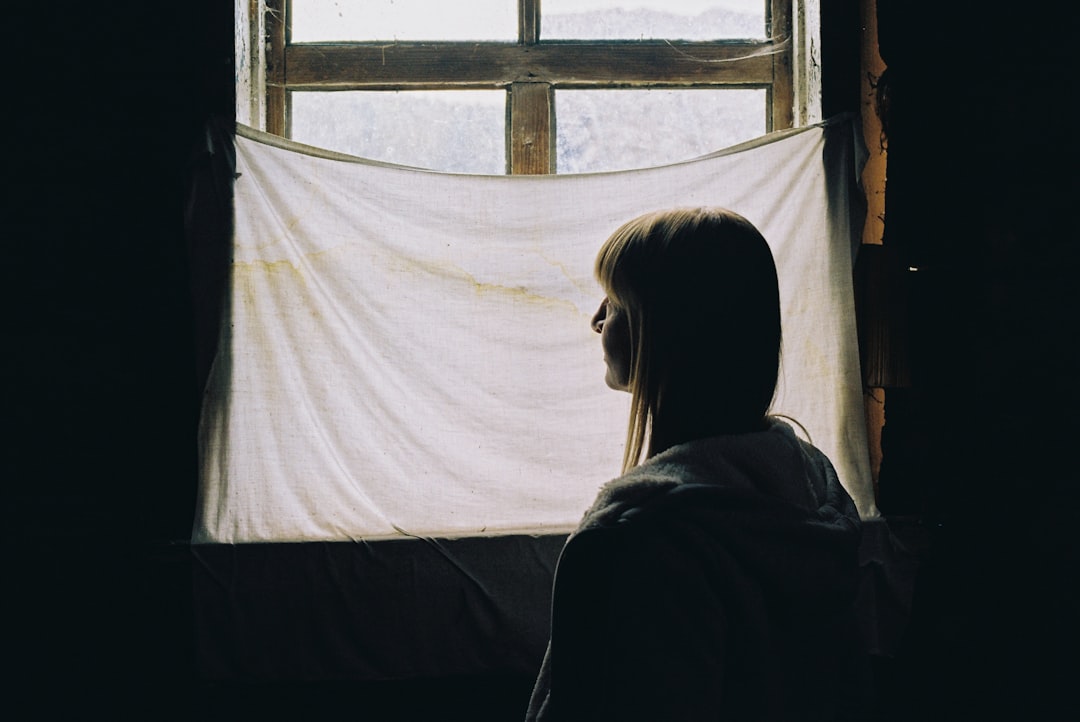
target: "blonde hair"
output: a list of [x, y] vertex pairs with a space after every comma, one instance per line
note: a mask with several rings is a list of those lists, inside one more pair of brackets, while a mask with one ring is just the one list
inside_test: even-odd
[[630, 368], [628, 388], [632, 398], [623, 463], [624, 472], [674, 444], [711, 435], [752, 431], [764, 424], [775, 390], [779, 364], [781, 332], [778, 284], [773, 257], [765, 239], [747, 219], [729, 209], [715, 208], [680, 208], [644, 214], [622, 225], [602, 245], [595, 262], [595, 276], [610, 300], [626, 313], [630, 336]]

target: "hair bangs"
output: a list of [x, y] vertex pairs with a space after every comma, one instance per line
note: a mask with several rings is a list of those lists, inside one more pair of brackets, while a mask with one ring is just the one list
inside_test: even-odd
[[630, 299], [626, 297], [631, 290], [626, 275], [627, 257], [631, 248], [640, 243], [641, 234], [637, 222], [629, 222], [620, 227], [604, 242], [597, 255], [594, 267], [594, 275], [606, 294], [619, 305], [625, 307]]

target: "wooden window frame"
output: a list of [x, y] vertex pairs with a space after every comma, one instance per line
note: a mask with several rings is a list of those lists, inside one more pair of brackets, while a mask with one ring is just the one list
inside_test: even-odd
[[237, 19], [249, 29], [237, 31], [238, 121], [289, 138], [289, 93], [301, 91], [473, 89], [502, 89], [507, 91], [507, 172], [513, 174], [555, 173], [555, 131], [554, 94], [557, 89], [668, 88], [759, 88], [767, 91], [766, 131], [772, 131], [814, 121], [813, 82], [816, 68], [806, 6], [809, 0], [767, 0], [765, 40], [678, 41], [541, 41], [540, 0], [518, 0], [518, 33], [517, 42], [369, 42], [291, 43], [289, 24], [290, 0], [238, 0]]

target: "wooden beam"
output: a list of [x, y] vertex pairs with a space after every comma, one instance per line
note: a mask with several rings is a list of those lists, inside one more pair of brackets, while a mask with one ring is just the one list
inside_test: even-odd
[[553, 92], [550, 85], [543, 83], [512, 83], [509, 92], [509, 118], [508, 162], [510, 174], [546, 174], [554, 172], [554, 137], [553, 129], [554, 109]]
[[287, 0], [265, 0], [266, 60], [266, 114], [265, 125], [266, 131], [284, 137], [288, 137], [288, 129], [286, 103], [286, 78], [287, 20], [285, 15]]
[[554, 43], [533, 45], [474, 43], [306, 44], [285, 47], [286, 88], [293, 90], [418, 89], [427, 87], [504, 88], [513, 82], [544, 83], [563, 88], [662, 86], [688, 86], [712, 84], [765, 87], [773, 82], [774, 63], [769, 42], [698, 43], [632, 42], [619, 44], [603, 43]]
[[518, 42], [527, 45], [534, 45], [539, 42], [540, 34], [540, 0], [518, 0]]
[[768, 116], [767, 129], [771, 131], [790, 128], [794, 125], [795, 93], [792, 64], [794, 44], [793, 22], [790, 0], [770, 0], [769, 23], [770, 39], [778, 50], [772, 57], [773, 67], [773, 82], [769, 94], [770, 111]]

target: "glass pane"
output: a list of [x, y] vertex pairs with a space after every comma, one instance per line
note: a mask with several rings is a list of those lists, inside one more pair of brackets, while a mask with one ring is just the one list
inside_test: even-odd
[[477, 40], [515, 41], [517, 37], [517, 0], [469, 0], [465, 2], [450, 2], [446, 0], [364, 0], [360, 2], [345, 0], [292, 0], [292, 42], [447, 40], [458, 41]]
[[763, 135], [766, 131], [766, 91], [762, 89], [662, 89], [632, 90], [614, 89], [610, 90], [559, 90], [555, 94], [557, 125], [557, 170], [561, 173], [595, 172], [656, 166], [693, 158]]
[[765, 0], [633, 0], [542, 0], [541, 35], [543, 39], [620, 39], [625, 40], [658, 39], [703, 40], [764, 38], [765, 34]]
[[300, 142], [370, 159], [449, 172], [496, 174], [505, 174], [505, 90], [471, 91], [408, 91], [292, 92], [292, 139]]

